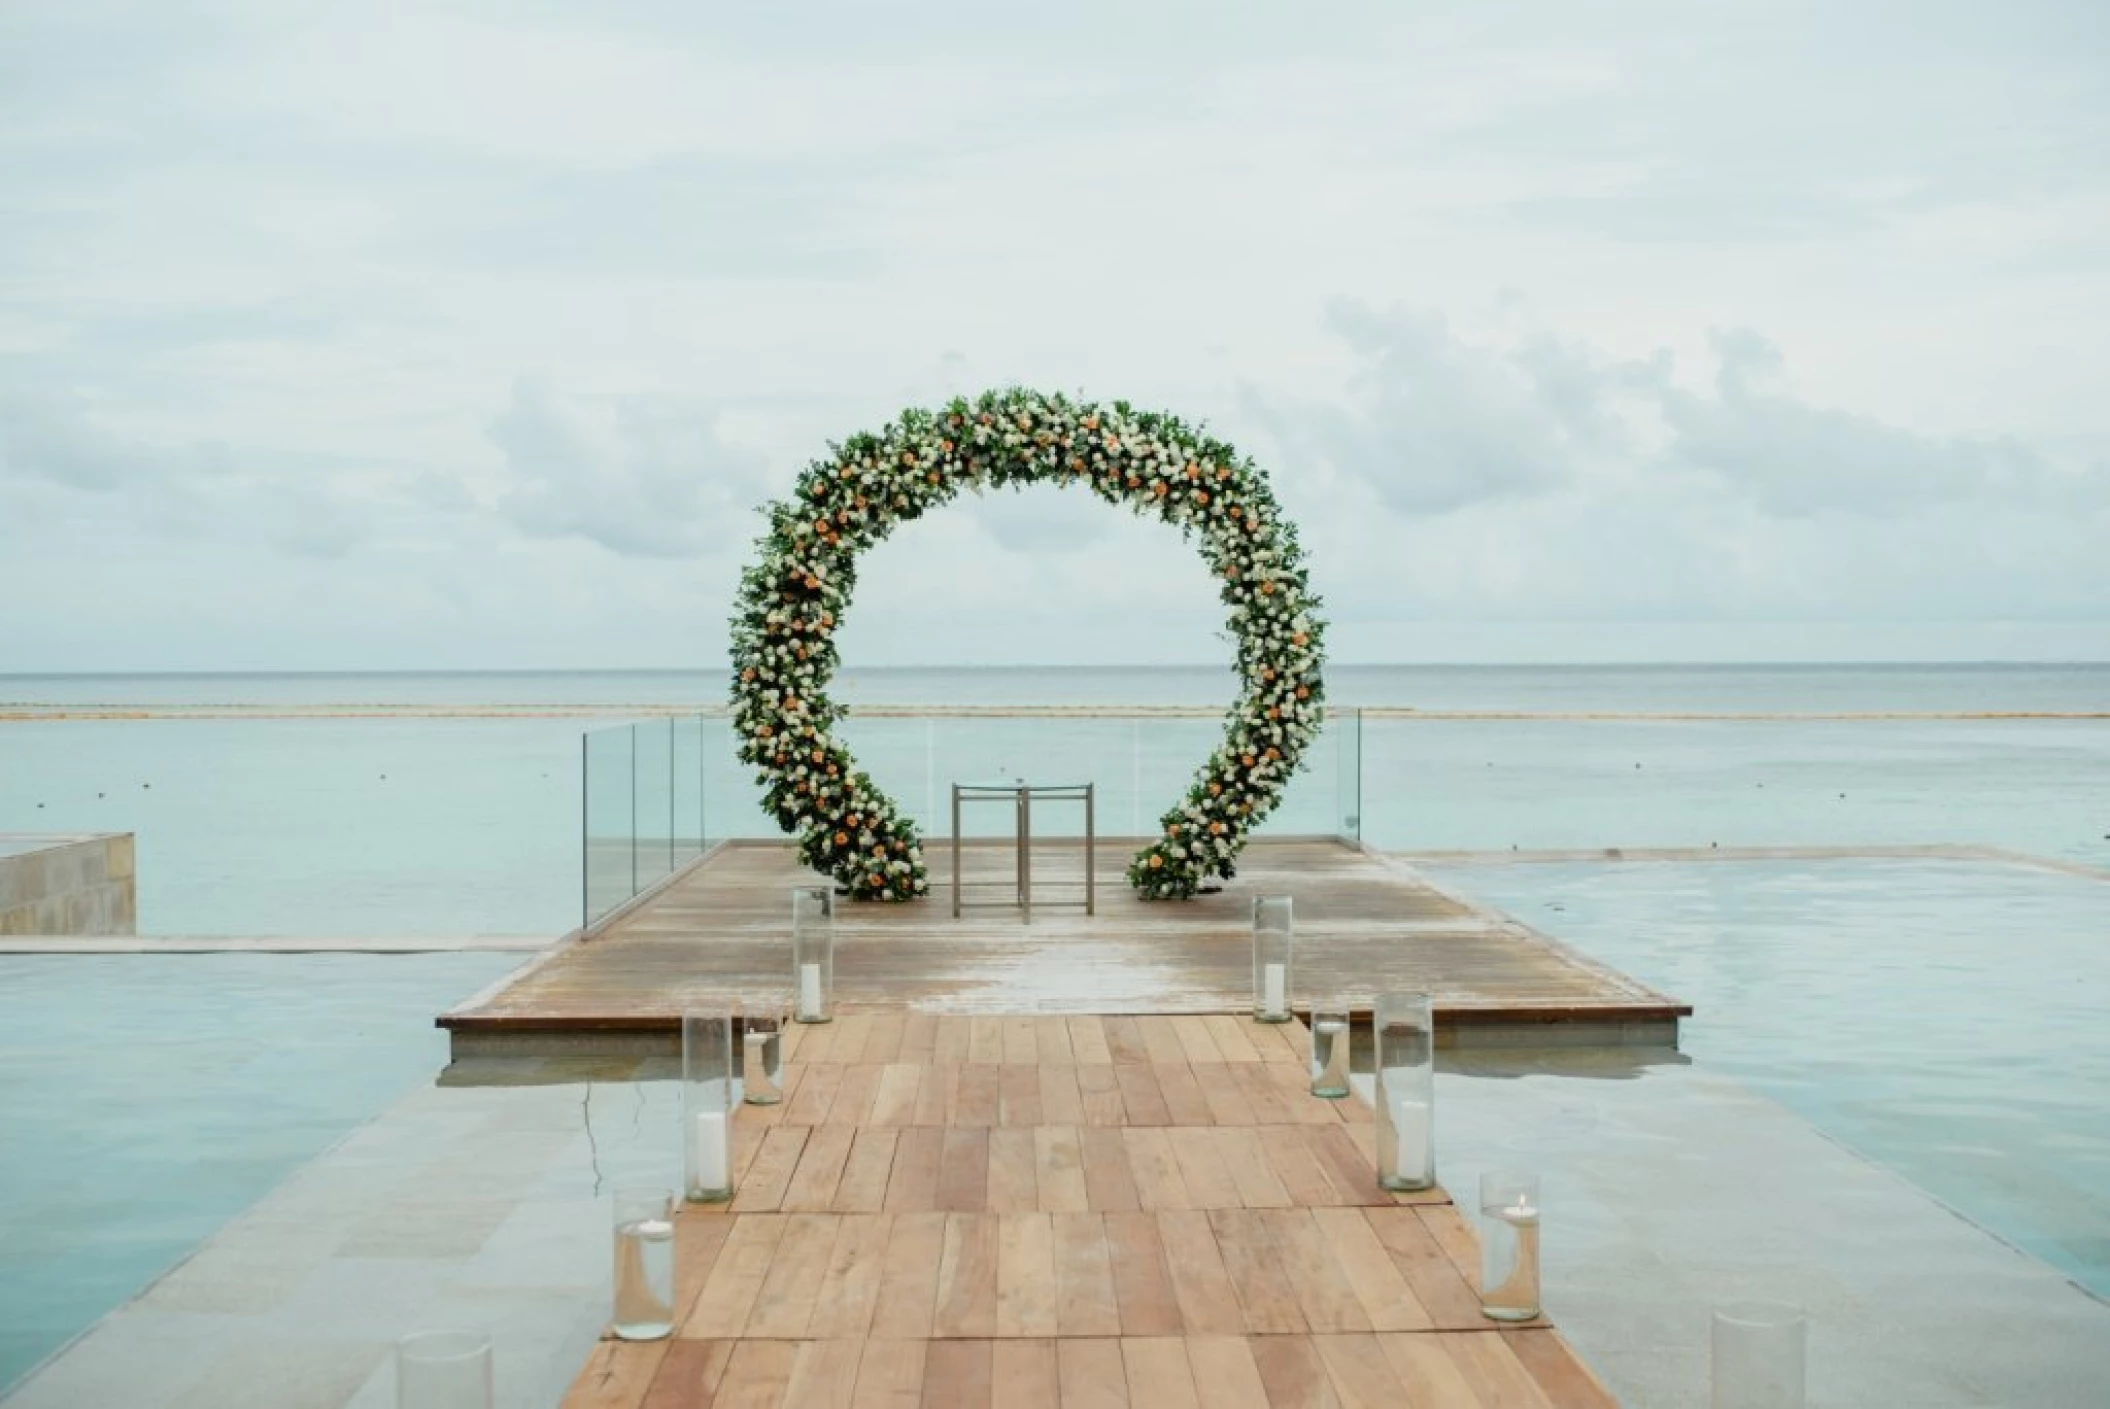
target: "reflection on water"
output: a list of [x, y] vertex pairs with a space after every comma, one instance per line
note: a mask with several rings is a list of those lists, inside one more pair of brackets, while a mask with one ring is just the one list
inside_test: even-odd
[[2110, 1294], [2110, 1034], [2101, 1012], [2110, 977], [2110, 881], [1993, 862], [1823, 859], [1692, 863], [1562, 863], [1434, 870], [1440, 880], [1505, 909], [1596, 959], [1696, 1005], [1681, 1034], [1685, 1051], [1787, 1105], [1829, 1135], [1896, 1171], [1981, 1225], [2102, 1294]]

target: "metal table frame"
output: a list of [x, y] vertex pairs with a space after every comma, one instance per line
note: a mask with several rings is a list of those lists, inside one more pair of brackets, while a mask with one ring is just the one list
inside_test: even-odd
[[[1008, 783], [952, 783], [951, 792], [953, 916], [959, 918], [964, 908], [1014, 908], [999, 902], [964, 903], [962, 889], [962, 812], [964, 803], [1009, 801], [1015, 809], [1016, 878], [1017, 895], [1014, 905], [1023, 911], [1025, 923], [1032, 922], [1031, 864], [1032, 808], [1035, 801], [1082, 802], [1084, 810], [1085, 872], [1085, 914], [1096, 914], [1095, 865], [1095, 784], [1032, 785], [1021, 780]], [[1067, 908], [1053, 903], [1046, 908]]]

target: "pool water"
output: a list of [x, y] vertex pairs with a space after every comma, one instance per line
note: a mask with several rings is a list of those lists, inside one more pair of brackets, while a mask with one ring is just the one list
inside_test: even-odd
[[19, 955], [0, 957], [0, 1348], [0, 1392], [101, 1315], [120, 1304], [306, 1162], [445, 1065], [447, 1046], [432, 1017], [520, 963], [520, 954], [482, 953], [398, 954]]
[[2015, 864], [1934, 860], [1818, 859], [1787, 861], [1525, 863], [1427, 868], [1430, 875], [1696, 1007], [1683, 1029], [1683, 1050], [1787, 1105], [1830, 1136], [1900, 1174], [1972, 1220], [2101, 1295], [2110, 1296], [2110, 880]]

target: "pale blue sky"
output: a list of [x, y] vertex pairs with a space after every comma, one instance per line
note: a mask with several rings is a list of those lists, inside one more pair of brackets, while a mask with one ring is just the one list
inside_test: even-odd
[[[314, 5], [16, 0], [0, 10], [0, 660], [4, 670], [689, 665], [720, 660], [731, 590], [766, 500], [830, 441], [949, 395], [1017, 381], [1200, 417], [1264, 463], [1303, 529], [1343, 659], [2110, 658], [2110, 18], [2099, 4], [1292, 4], [1078, 3], [1018, 16], [992, 5], [619, 5]], [[1171, 533], [1053, 490], [963, 507], [908, 529], [868, 559], [845, 649], [856, 662], [1212, 659], [1224, 652], [1210, 583]]]

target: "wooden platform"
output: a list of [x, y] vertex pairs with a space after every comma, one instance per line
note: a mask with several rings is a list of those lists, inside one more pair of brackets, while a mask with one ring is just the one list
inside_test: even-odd
[[677, 1219], [676, 1337], [655, 1343], [601, 1342], [563, 1403], [571, 1409], [722, 1405], [1139, 1406], [1390, 1405], [1591, 1409], [1615, 1402], [1546, 1321], [1500, 1328], [1478, 1311], [1476, 1249], [1468, 1222], [1440, 1189], [1395, 1196], [1377, 1188], [1369, 1107], [1309, 1096], [1305, 1030], [1237, 1017], [943, 1016], [895, 1013], [797, 1029], [784, 1105], [742, 1108], [736, 1127], [737, 1195], [730, 1205], [687, 1207]]
[[[1082, 897], [1082, 849], [1070, 842], [1045, 842], [1035, 850], [1036, 903], [1031, 925], [1014, 910], [976, 909], [954, 920], [943, 880], [925, 903], [841, 905], [837, 921], [837, 1003], [848, 1012], [1223, 1013], [1251, 1005], [1250, 906], [1254, 894], [1294, 895], [1297, 929], [1293, 1006], [1344, 998], [1362, 1009], [1379, 990], [1426, 989], [1437, 997], [1440, 1041], [1455, 1044], [1675, 1045], [1678, 1019], [1691, 1008], [1582, 957], [1520, 924], [1475, 909], [1421, 882], [1405, 866], [1342, 844], [1323, 840], [1254, 843], [1242, 857], [1239, 877], [1221, 893], [1182, 903], [1140, 901], [1121, 876], [1131, 849], [1115, 841], [1099, 845], [1098, 913], [1050, 906]], [[676, 1052], [680, 1010], [703, 1000], [754, 1000], [789, 989], [788, 890], [817, 879], [780, 843], [724, 845], [594, 937], [573, 940], [441, 1018], [459, 1055]], [[1001, 899], [1013, 882], [1011, 847], [985, 842], [967, 847], [968, 894], [973, 900]], [[950, 859], [933, 850], [932, 871], [945, 877]]]

